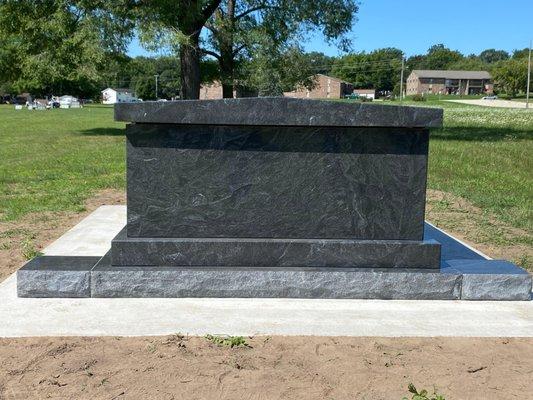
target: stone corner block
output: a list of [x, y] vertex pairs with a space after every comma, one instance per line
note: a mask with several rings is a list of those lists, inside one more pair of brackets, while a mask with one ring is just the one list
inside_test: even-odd
[[450, 267], [460, 272], [463, 276], [462, 280], [461, 299], [466, 300], [483, 300], [526, 301], [531, 300], [532, 278], [528, 272], [517, 266], [507, 261], [499, 260], [450, 260], [446, 262]]
[[101, 257], [63, 256], [41, 256], [31, 260], [17, 271], [17, 291], [18, 297], [30, 297], [51, 298], [55, 297], [68, 298], [83, 298], [90, 297], [90, 272], [93, 267]]

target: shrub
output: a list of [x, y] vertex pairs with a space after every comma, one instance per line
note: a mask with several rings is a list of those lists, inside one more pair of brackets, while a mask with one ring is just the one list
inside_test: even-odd
[[416, 94], [412, 96], [412, 100], [415, 101], [426, 101], [426, 98], [421, 94]]

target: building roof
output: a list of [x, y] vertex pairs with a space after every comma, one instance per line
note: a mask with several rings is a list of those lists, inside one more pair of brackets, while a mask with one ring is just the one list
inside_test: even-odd
[[125, 88], [107, 88], [102, 91], [103, 92], [108, 90], [112, 90], [118, 92], [132, 92], [132, 90]]
[[491, 79], [491, 75], [486, 71], [473, 71], [451, 70], [413, 70], [412, 73], [416, 74], [420, 78], [433, 78], [456, 79]]

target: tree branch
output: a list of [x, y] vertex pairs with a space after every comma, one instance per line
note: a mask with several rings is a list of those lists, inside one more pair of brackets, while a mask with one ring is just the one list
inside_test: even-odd
[[210, 18], [211, 16], [219, 6], [221, 2], [221, 0], [211, 0], [213, 1], [209, 2], [207, 6], [203, 9], [202, 14], [204, 20], [202, 24]]
[[256, 11], [257, 11], [268, 8], [274, 8], [274, 7], [264, 4], [259, 6], [253, 7], [235, 16], [236, 21], [237, 20], [242, 18]]
[[215, 35], [219, 33], [219, 31], [214, 25], [207, 22], [204, 26], [214, 34], [216, 34]]
[[201, 52], [207, 55], [211, 55], [212, 56], [218, 60], [222, 59], [221, 58], [221, 56], [213, 51], [208, 50], [204, 49], [201, 49]]
[[242, 50], [247, 46], [244, 44], [243, 44], [239, 46], [231, 53], [233, 53], [233, 57], [234, 57]]

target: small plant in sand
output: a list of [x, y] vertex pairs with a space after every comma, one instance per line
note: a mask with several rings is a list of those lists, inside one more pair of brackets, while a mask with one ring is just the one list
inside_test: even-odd
[[235, 347], [242, 346], [249, 347], [249, 346], [243, 336], [220, 336], [207, 334], [205, 337], [207, 340], [219, 346], [228, 346], [232, 348]]
[[[420, 393], [412, 383], [411, 382], [408, 386], [408, 388], [409, 392], [413, 394], [411, 400], [445, 400], [444, 396], [437, 394], [435, 390], [433, 394], [432, 395], [428, 395], [428, 391], [424, 389], [420, 390]], [[402, 397], [404, 398], [401, 400], [410, 400], [406, 397]]]

